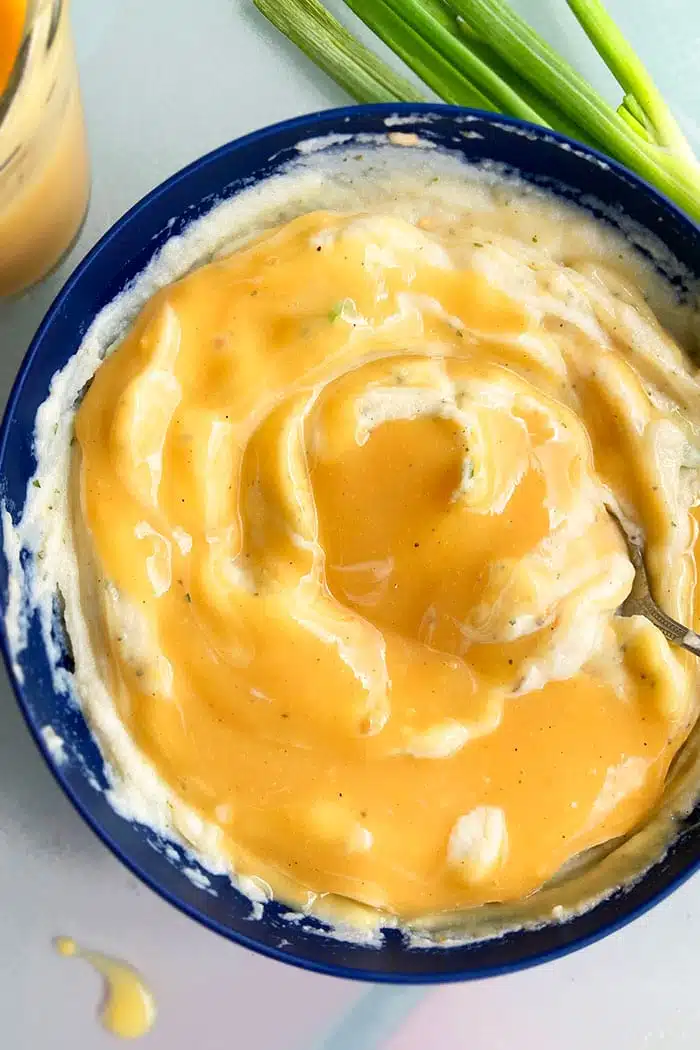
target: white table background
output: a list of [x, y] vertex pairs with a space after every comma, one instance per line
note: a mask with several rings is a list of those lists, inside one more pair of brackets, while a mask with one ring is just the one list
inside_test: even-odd
[[[484, 1050], [671, 1050], [698, 1045], [700, 1038], [700, 876], [629, 928], [573, 956], [520, 974], [434, 990], [373, 987], [311, 975], [240, 949], [184, 918], [128, 874], [88, 830], [55, 785], [25, 730], [4, 676], [0, 674], [0, 1047], [4, 1050], [100, 1050], [116, 1044], [95, 1022], [100, 991], [97, 977], [78, 961], [57, 958], [50, 945], [55, 934], [66, 934], [89, 946], [124, 957], [144, 971], [155, 993], [160, 1017], [143, 1046], [159, 1050], [418, 1050], [426, 1048]], [[73, 0], [73, 14], [94, 171], [93, 195], [87, 223], [72, 256], [52, 279], [20, 300], [0, 306], [0, 404], [4, 399], [33, 332], [69, 270], [116, 218], [162, 179], [201, 154], [249, 130], [297, 114], [348, 102], [346, 95], [269, 28], [247, 0]], [[700, 82], [696, 75], [700, 37], [700, 2], [694, 0], [608, 0], [695, 142], [700, 147]], [[610, 77], [595, 61], [562, 0], [519, 0], [517, 5], [602, 91], [611, 92]]]

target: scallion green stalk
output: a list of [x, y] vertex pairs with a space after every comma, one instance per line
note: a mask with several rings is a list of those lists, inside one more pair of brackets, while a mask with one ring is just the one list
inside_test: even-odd
[[[498, 112], [548, 126], [593, 145], [627, 165], [671, 197], [696, 220], [700, 222], [700, 164], [650, 76], [603, 6], [602, 0], [567, 0], [568, 4], [624, 91], [624, 100], [616, 110], [503, 0], [345, 0], [347, 6], [378, 36], [444, 101]], [[422, 98], [416, 89], [360, 43], [316, 0], [253, 0], [262, 13], [358, 101], [414, 101]]]
[[401, 11], [397, 12], [384, 0], [346, 0], [347, 6], [371, 29], [444, 101], [455, 104], [496, 111], [499, 107], [435, 48], [430, 40], [425, 38], [407, 23]]
[[[462, 36], [467, 46], [498, 74], [523, 99], [544, 118], [544, 122], [552, 128], [584, 143], [595, 146], [596, 142], [589, 133], [585, 132], [565, 115], [556, 105], [543, 95], [531, 84], [505, 63], [498, 53], [472, 31], [463, 19], [455, 16], [454, 21], [457, 30]], [[502, 112], [513, 116], [509, 109]]]
[[525, 120], [546, 125], [544, 117], [538, 113], [485, 63], [465, 45], [456, 32], [451, 32], [435, 9], [435, 5], [419, 0], [346, 0], [347, 4], [362, 21], [378, 35], [418, 73], [443, 98], [447, 98], [441, 86], [439, 77], [432, 84], [423, 71], [416, 69], [412, 60], [419, 51], [426, 55], [420, 66], [427, 67], [429, 75], [432, 69], [450, 67], [452, 77], [457, 76], [467, 83], [471, 91], [475, 89], [482, 94], [487, 108], [494, 108]]
[[634, 97], [627, 93], [617, 110], [618, 115], [625, 120], [632, 130], [646, 141], [650, 142], [654, 141], [652, 134], [649, 130], [646, 116]]
[[449, 0], [449, 4], [481, 39], [486, 39], [505, 61], [564, 111], [568, 118], [590, 133], [604, 151], [622, 162], [670, 196], [696, 220], [700, 222], [700, 167], [695, 159], [671, 153], [668, 148], [649, 141], [633, 129], [627, 119], [616, 111], [520, 17], [502, 0]]
[[693, 151], [648, 72], [614, 21], [599, 0], [567, 0], [568, 4], [591, 41], [620, 85], [626, 93], [625, 106], [639, 121], [639, 116], [627, 104], [627, 99], [633, 99], [646, 119], [640, 120], [653, 130], [655, 139], [659, 145], [666, 147], [677, 155], [695, 161]]
[[530, 83], [536, 83], [540, 91], [548, 97], [555, 99], [559, 108], [564, 110], [577, 125], [589, 126], [594, 115], [601, 124], [607, 121], [620, 123], [615, 110], [517, 14], [502, 0], [449, 0], [451, 6], [477, 36], [488, 43], [504, 61]]
[[369, 50], [361, 44], [316, 0], [254, 0], [255, 5], [274, 26], [301, 49], [312, 61], [327, 73], [358, 102], [425, 101], [425, 96], [404, 77], [396, 73]]
[[630, 115], [634, 117], [639, 123], [646, 127], [647, 119], [644, 111], [637, 101], [633, 94], [627, 93], [624, 97], [621, 106], [627, 109]]

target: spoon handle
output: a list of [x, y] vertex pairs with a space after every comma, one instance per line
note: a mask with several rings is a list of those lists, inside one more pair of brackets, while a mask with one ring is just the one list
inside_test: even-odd
[[641, 597], [636, 597], [632, 594], [626, 600], [621, 608], [624, 615], [640, 615], [645, 617], [659, 629], [670, 642], [700, 656], [700, 635], [677, 622], [663, 611], [649, 596]]
[[608, 511], [618, 526], [627, 546], [629, 556], [635, 571], [635, 575], [631, 591], [619, 609], [620, 614], [626, 616], [640, 615], [645, 617], [660, 630], [670, 642], [700, 656], [700, 635], [679, 623], [665, 613], [654, 600], [651, 594], [644, 558], [642, 545], [628, 534], [614, 510], [608, 506]]

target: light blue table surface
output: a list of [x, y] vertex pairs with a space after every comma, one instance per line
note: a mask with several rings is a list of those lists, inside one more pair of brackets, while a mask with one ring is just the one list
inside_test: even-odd
[[[529, 972], [443, 991], [373, 988], [305, 974], [236, 948], [176, 913], [132, 878], [91, 835], [54, 785], [29, 740], [3, 675], [0, 690], [0, 1041], [3, 1050], [99, 1050], [115, 1043], [95, 1025], [98, 985], [88, 969], [53, 956], [49, 940], [60, 932], [129, 959], [149, 976], [159, 1003], [160, 1020], [144, 1044], [156, 1050], [416, 1050], [430, 1043], [440, 1050], [648, 1050], [696, 1047], [700, 1039], [700, 878], [695, 879], [627, 930], [574, 956]], [[271, 30], [245, 0], [73, 0], [73, 11], [94, 170], [94, 185], [89, 217], [77, 247], [58, 273], [24, 298], [0, 306], [0, 398], [4, 401], [24, 351], [47, 306], [74, 265], [118, 216], [162, 179], [201, 154], [249, 130], [299, 113], [346, 103], [346, 95]], [[609, 6], [646, 62], [696, 147], [700, 150], [700, 0], [609, 0]], [[617, 98], [614, 84], [561, 0], [518, 0], [516, 5], [606, 96]]]

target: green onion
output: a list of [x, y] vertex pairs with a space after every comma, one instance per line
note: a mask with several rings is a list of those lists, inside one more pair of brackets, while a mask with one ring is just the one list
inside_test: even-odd
[[618, 108], [617, 112], [620, 117], [625, 120], [633, 131], [649, 142], [653, 141], [652, 135], [648, 129], [646, 116], [633, 95], [627, 94]]
[[[410, 65], [417, 48], [432, 52], [432, 57], [426, 58], [429, 70], [447, 67], [473, 91], [475, 87], [485, 100], [480, 105], [508, 112], [522, 119], [542, 123], [544, 119], [533, 109], [487, 65], [463, 43], [459, 36], [445, 27], [441, 18], [436, 16], [434, 6], [418, 0], [346, 0], [347, 5], [398, 54]], [[432, 84], [422, 72], [415, 70], [443, 99], [448, 98], [442, 91], [439, 77]]]
[[[558, 105], [568, 118], [590, 133], [602, 149], [631, 168], [671, 197], [695, 219], [700, 221], [700, 168], [695, 158], [672, 153], [665, 142], [660, 145], [635, 131], [628, 120], [614, 109], [522, 19], [502, 0], [449, 0], [450, 5], [479, 37], [488, 40], [504, 61]], [[577, 15], [581, 9], [584, 28], [593, 36], [593, 9], [602, 10], [597, 0], [568, 0]], [[626, 83], [641, 85], [639, 60], [634, 55], [634, 69], [627, 63]], [[650, 117], [635, 91], [634, 97], [646, 116]], [[671, 135], [668, 119], [663, 125], [666, 134]]]
[[255, 5], [275, 27], [294, 43], [317, 65], [327, 73], [358, 102], [424, 101], [425, 97], [406, 79], [395, 72], [360, 43], [316, 0], [295, 0], [288, 2], [277, 0], [254, 0]]
[[[599, 0], [566, 0], [593, 44], [626, 94], [625, 105], [631, 113], [653, 130], [656, 141], [681, 156], [695, 161], [693, 151], [647, 71]], [[632, 109], [628, 104], [628, 99], [634, 104]]]
[[455, 27], [456, 19], [454, 14], [449, 7], [447, 0], [423, 0], [423, 8], [446, 29], [453, 32]]
[[[627, 165], [671, 197], [696, 220], [700, 222], [700, 164], [651, 77], [599, 0], [565, 0], [623, 90], [623, 102], [615, 109], [503, 0], [345, 0], [347, 6], [444, 101], [503, 113], [556, 129], [594, 146]], [[316, 0], [253, 0], [262, 13], [358, 101], [414, 101], [420, 97], [416, 89], [362, 45]]]
[[595, 122], [599, 135], [607, 133], [610, 127], [619, 130], [623, 123], [613, 108], [519, 16], [502, 0], [451, 0], [451, 4], [474, 33], [488, 42], [507, 64], [517, 69], [520, 75], [530, 82], [535, 82], [543, 94], [557, 100], [557, 105], [579, 126], [588, 127]]
[[[455, 22], [457, 28], [467, 43], [468, 47], [486, 63], [545, 119], [536, 122], [547, 125], [579, 141], [595, 146], [598, 145], [590, 134], [583, 132], [579, 126], [565, 116], [560, 109], [501, 59], [500, 55], [484, 41], [475, 35], [462, 18], [456, 17]], [[512, 115], [511, 111], [503, 109], [503, 112]]]
[[642, 108], [637, 101], [634, 95], [627, 93], [624, 97], [621, 105], [618, 109], [618, 113], [622, 109], [626, 109], [630, 116], [637, 120], [642, 126], [646, 127], [646, 117]]
[[[440, 23], [446, 29], [453, 34], [460, 35], [467, 48], [487, 66], [539, 115], [535, 122], [554, 128], [579, 140], [595, 145], [573, 122], [567, 120], [559, 110], [536, 89], [509, 67], [488, 44], [477, 37], [465, 22], [450, 9], [448, 0], [423, 0], [422, 6], [428, 10]], [[501, 112], [514, 117], [514, 111], [506, 104], [501, 107]]]
[[498, 106], [481, 91], [435, 47], [430, 37], [426, 38], [406, 21], [403, 12], [393, 10], [385, 0], [346, 0], [348, 6], [443, 100], [450, 103], [497, 111]]

